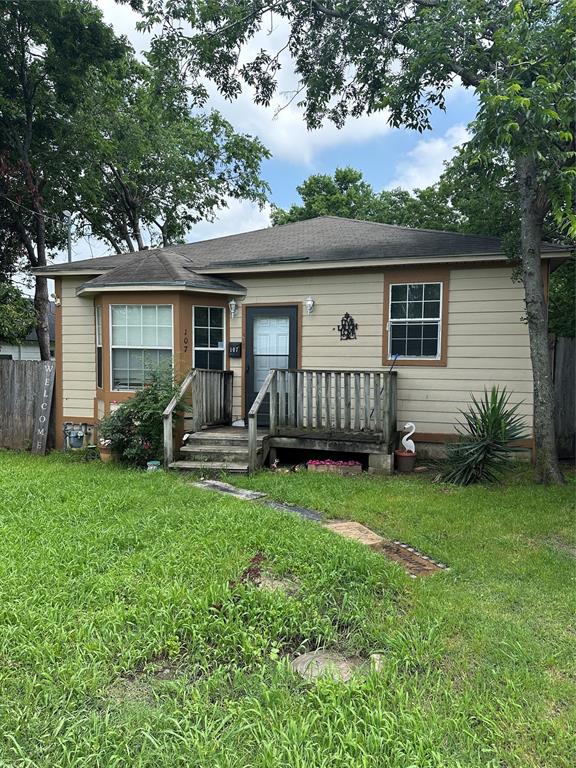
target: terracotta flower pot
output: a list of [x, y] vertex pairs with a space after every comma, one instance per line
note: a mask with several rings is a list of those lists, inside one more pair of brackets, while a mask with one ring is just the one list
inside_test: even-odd
[[410, 473], [414, 471], [416, 460], [416, 453], [399, 449], [395, 450], [396, 468], [399, 473]]
[[109, 447], [104, 447], [100, 446], [99, 451], [100, 456], [100, 460], [105, 463], [111, 462], [113, 457], [112, 458], [112, 453]]

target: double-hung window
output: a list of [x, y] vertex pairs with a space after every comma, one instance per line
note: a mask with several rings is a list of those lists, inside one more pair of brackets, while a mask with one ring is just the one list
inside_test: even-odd
[[168, 367], [172, 366], [173, 348], [172, 317], [172, 305], [130, 305], [117, 304], [110, 307], [112, 389], [133, 391], [140, 388], [150, 381], [155, 370], [161, 367]]
[[224, 333], [224, 307], [212, 307], [194, 306], [194, 367], [205, 369], [224, 370], [224, 348], [225, 344]]
[[103, 353], [102, 330], [102, 308], [99, 306], [95, 306], [95, 330], [96, 352], [96, 383], [98, 388], [103, 388]]
[[389, 287], [389, 298], [388, 341], [389, 359], [423, 359], [438, 360], [441, 356], [443, 282], [431, 282], [429, 283], [392, 283]]

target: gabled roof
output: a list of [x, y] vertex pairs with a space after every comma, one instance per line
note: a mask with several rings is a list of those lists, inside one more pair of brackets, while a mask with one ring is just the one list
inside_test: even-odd
[[[300, 222], [202, 241], [127, 254], [73, 262], [65, 265], [57, 264], [36, 271], [42, 274], [107, 274], [107, 278], [140, 284], [164, 280], [177, 281], [187, 275], [187, 281], [198, 279], [193, 273], [230, 272], [256, 267], [298, 263], [306, 265], [377, 260], [411, 263], [479, 257], [505, 258], [500, 238], [434, 230], [414, 229], [392, 225], [328, 216]], [[542, 254], [561, 254], [570, 250], [562, 246], [543, 242]]]

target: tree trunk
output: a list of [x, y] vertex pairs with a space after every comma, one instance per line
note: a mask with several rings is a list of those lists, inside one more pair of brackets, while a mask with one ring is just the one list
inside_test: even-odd
[[522, 270], [529, 334], [533, 381], [534, 405], [534, 425], [536, 456], [536, 481], [543, 483], [563, 483], [563, 478], [557, 458], [554, 419], [554, 395], [551, 364], [548, 343], [548, 323], [540, 254], [543, 222], [545, 207], [537, 177], [537, 161], [530, 157], [522, 157], [516, 160], [516, 168], [519, 193], [521, 224], [521, 248]]
[[[49, 309], [48, 283], [47, 278], [36, 276], [35, 281], [35, 290], [34, 303], [37, 319], [36, 330], [41, 360], [50, 360]], [[41, 198], [31, 166], [29, 166], [30, 185], [34, 192], [33, 208], [36, 213], [35, 219], [36, 239], [36, 264], [40, 267], [47, 265], [46, 252], [45, 219]]]
[[35, 286], [34, 305], [37, 317], [36, 330], [40, 352], [41, 360], [51, 360], [49, 326], [48, 320], [49, 312], [48, 282], [46, 277], [36, 276], [35, 280], [36, 284]]

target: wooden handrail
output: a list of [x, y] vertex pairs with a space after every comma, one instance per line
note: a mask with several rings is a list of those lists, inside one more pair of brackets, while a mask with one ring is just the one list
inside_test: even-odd
[[164, 464], [166, 468], [173, 462], [173, 413], [176, 407], [183, 397], [188, 387], [197, 374], [196, 369], [192, 369], [186, 376], [182, 382], [178, 391], [171, 400], [163, 412], [163, 431], [164, 453]]
[[[268, 373], [248, 413], [248, 437], [249, 471], [252, 472], [257, 468], [257, 417], [261, 406], [273, 383], [276, 379], [277, 373], [276, 369], [271, 369]], [[274, 406], [272, 402], [270, 408], [271, 413]]]
[[230, 371], [220, 371], [194, 368], [186, 375], [180, 386], [177, 394], [173, 397], [163, 413], [164, 464], [167, 468], [173, 462], [173, 414], [178, 405], [182, 400], [188, 388], [191, 387], [192, 431], [197, 431], [206, 425], [231, 423], [232, 417], [232, 386], [231, 381], [234, 373]]

